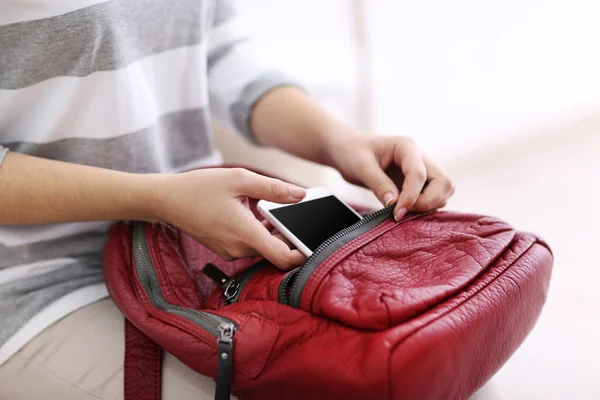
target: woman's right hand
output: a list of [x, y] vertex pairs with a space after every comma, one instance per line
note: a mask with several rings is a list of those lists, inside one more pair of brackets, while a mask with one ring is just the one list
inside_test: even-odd
[[306, 257], [297, 250], [290, 249], [286, 243], [271, 234], [253, 214], [248, 207], [248, 197], [281, 203], [295, 203], [304, 198], [306, 192], [303, 188], [257, 174], [241, 168], [212, 168], [159, 176], [162, 184], [155, 193], [159, 195], [154, 211], [158, 220], [169, 222], [187, 233], [226, 260], [254, 256], [260, 254], [280, 268], [289, 269], [302, 263]]

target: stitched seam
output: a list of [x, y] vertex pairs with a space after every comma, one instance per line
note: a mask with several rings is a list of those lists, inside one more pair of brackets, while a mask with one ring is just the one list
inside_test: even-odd
[[247, 295], [251, 289], [255, 286], [255, 279], [257, 276], [260, 277], [264, 274], [262, 270], [254, 274], [246, 283], [239, 293], [237, 303], [241, 302], [246, 300]]
[[[310, 297], [310, 302], [308, 306], [309, 311], [312, 310], [314, 301], [325, 276], [341, 262], [361, 248], [367, 245], [390, 230], [400, 222], [396, 222], [378, 232], [381, 225], [358, 237], [337, 250], [317, 267], [308, 280], [316, 283], [309, 285], [316, 287]], [[301, 296], [304, 298], [308, 284], [308, 281]], [[301, 300], [300, 308], [303, 309]]]
[[[197, 334], [199, 330], [204, 334], [212, 336], [207, 332], [182, 316], [172, 314], [166, 311], [158, 309], [150, 303], [147, 294], [139, 282], [137, 276], [134, 271], [133, 278], [137, 284], [134, 286], [138, 295], [138, 300], [152, 319], [159, 321], [164, 324], [181, 330], [196, 339], [201, 341], [205, 346], [208, 344], [202, 335]], [[267, 360], [272, 350], [272, 347], [277, 338], [279, 331], [277, 325], [265, 318], [265, 322], [273, 324], [277, 329], [270, 339], [269, 344], [264, 351], [264, 355], [260, 356], [261, 361], [256, 373], [252, 373], [247, 364], [237, 364], [236, 369], [243, 374], [249, 377], [255, 377], [263, 370]], [[161, 256], [162, 251], [155, 234], [150, 236], [153, 246], [149, 246], [149, 250], [153, 259], [157, 264], [155, 268], [157, 276], [161, 276], [164, 269], [164, 263]], [[159, 280], [169, 286], [169, 293], [181, 301], [179, 297], [172, 288], [171, 282], [167, 279]], [[236, 314], [236, 320], [240, 321], [238, 329], [241, 330], [246, 322], [246, 318], [242, 318], [243, 315]], [[169, 304], [168, 294], [163, 291], [163, 295]], [[140, 301], [140, 295], [147, 301]], [[215, 350], [211, 347], [210, 352], [214, 354]]]
[[[180, 316], [174, 316], [165, 311], [156, 309], [153, 306], [152, 309], [147, 311], [152, 315], [152, 310], [157, 311], [163, 316], [158, 319], [180, 329], [182, 328], [189, 334], [197, 338], [199, 336], [193, 332], [197, 329], [204, 330], [189, 321], [185, 318]], [[158, 264], [156, 270], [158, 274], [162, 275], [162, 271], [164, 271], [164, 263], [162, 257], [159, 256], [162, 253], [160, 244], [155, 235], [152, 235], [152, 244], [154, 245], [150, 250], [155, 256], [155, 260]], [[270, 345], [265, 350], [265, 354], [262, 358], [261, 367], [258, 371], [258, 374], [263, 369], [273, 344], [279, 332], [276, 332], [270, 341]], [[237, 367], [239, 371], [248, 376], [253, 377], [257, 375], [249, 370], [248, 366], [240, 364]], [[169, 286], [170, 293], [180, 301], [182, 301], [173, 289], [171, 283], [168, 279], [161, 280]], [[245, 317], [239, 325], [238, 329], [241, 330], [246, 321]], [[167, 294], [163, 292], [163, 296], [168, 302]], [[186, 326], [193, 328], [191, 329], [185, 329]], [[158, 249], [158, 255], [155, 250], [155, 249]]]
[[[155, 268], [155, 269], [159, 283], [164, 282], [166, 285], [160, 285], [163, 290], [163, 296], [165, 300], [172, 299], [177, 301], [181, 305], [186, 305], [183, 307], [188, 307], [193, 308], [197, 306], [194, 304], [189, 306], [187, 301], [183, 301], [179, 295], [174, 289], [169, 279], [162, 273], [165, 269], [162, 255], [165, 251], [161, 247], [161, 245], [156, 236], [162, 233], [155, 229], [153, 225], [151, 238], [153, 246], [149, 246], [149, 250], [152, 254], [152, 261], [157, 262], [159, 268]], [[185, 263], [178, 254], [177, 258], [181, 263]], [[167, 290], [165, 291], [165, 286]]]
[[155, 377], [154, 382], [154, 390], [152, 394], [154, 400], [160, 400], [161, 396], [161, 373], [162, 351], [160, 346], [156, 344], [154, 347], [155, 352], [154, 359], [155, 361], [154, 366], [153, 373]]
[[[279, 328], [277, 324], [267, 319], [265, 319], [254, 313], [251, 313], [248, 317], [244, 322], [244, 323], [250, 318], [256, 318], [263, 321], [268, 324], [276, 328], [270, 339], [262, 354], [258, 355], [258, 361], [256, 369], [256, 372], [252, 372], [248, 366], [249, 365], [238, 365], [237, 367], [242, 373], [251, 378], [256, 378], [264, 369], [266, 365], [268, 359], [272, 351], [273, 346], [279, 334]], [[241, 324], [239, 329], [241, 330]]]
[[[337, 257], [342, 259], [331, 259], [332, 266], [328, 268], [323, 277], [320, 277], [316, 288], [311, 298], [310, 310], [314, 311], [315, 304], [321, 292], [320, 289], [325, 285], [325, 275], [329, 275], [335, 269], [340, 266], [344, 260], [353, 255], [370, 244], [375, 240], [383, 236], [396, 227], [400, 223], [396, 223], [379, 233], [375, 232], [373, 238], [369, 238], [367, 242], [361, 244], [344, 255]], [[500, 259], [514, 242], [514, 234], [513, 238], [484, 265], [476, 261], [481, 266], [481, 270], [468, 282], [462, 290], [467, 288], [486, 272], [488, 268]], [[458, 293], [454, 293], [437, 300], [433, 304], [422, 310], [420, 314], [424, 313], [432, 309], [456, 296]], [[388, 314], [389, 322], [388, 328], [392, 326], [392, 317], [387, 303], [385, 303]], [[495, 233], [503, 233], [510, 230], [503, 230]], [[407, 222], [412, 220], [404, 220]], [[484, 247], [486, 251], [488, 250]]]
[[[180, 304], [190, 308], [204, 308], [204, 301], [197, 294], [197, 284], [195, 289], [196, 297], [187, 294], [187, 290], [183, 293], [184, 299], [181, 295], [179, 290], [175, 290], [175, 288], [164, 268], [164, 263], [161, 256], [161, 260], [160, 263], [164, 270], [160, 271], [159, 276], [163, 276], [173, 295], [175, 297], [180, 301]], [[193, 282], [192, 274], [187, 265], [186, 259], [182, 255], [180, 241], [174, 242], [171, 238], [167, 236], [168, 241], [167, 245], [176, 255], [184, 271]], [[167, 251], [163, 246], [156, 236], [154, 236], [158, 251], [159, 256]], [[176, 231], [180, 234], [179, 230]]]
[[315, 300], [318, 296], [319, 290], [323, 283], [326, 276], [342, 262], [351, 255], [360, 249], [366, 246], [392, 228], [387, 229], [380, 233], [378, 232], [371, 235], [368, 235], [366, 239], [362, 237], [367, 242], [354, 244], [356, 245], [351, 246], [344, 252], [339, 253], [337, 256], [333, 255], [327, 264], [327, 268], [323, 267], [323, 264], [318, 267], [323, 268], [320, 273], [312, 275], [315, 281], [315, 289], [310, 299], [309, 310], [313, 309]]
[[[380, 228], [390, 221], [389, 219], [372, 229], [359, 236], [337, 250], [323, 261], [313, 272], [307, 282], [302, 294], [300, 305], [300, 309], [303, 309], [302, 304], [302, 300], [305, 296], [307, 286], [310, 287], [309, 283], [315, 281], [314, 285], [315, 287], [309, 301], [308, 310], [311, 311], [313, 304], [323, 280], [324, 276], [330, 272], [340, 263], [345, 259], [360, 249], [368, 245], [373, 241], [385, 234], [399, 225], [419, 219], [427, 217], [436, 212], [434, 210], [423, 213], [416, 214], [401, 220], [393, 222], [384, 228]], [[324, 265], [328, 265], [327, 269], [324, 269]]]
[[512, 262], [500, 273], [477, 291], [453, 307], [447, 310], [437, 317], [424, 325], [415, 329], [398, 342], [391, 348], [390, 347], [388, 362], [388, 387], [389, 399], [392, 400], [392, 371], [391, 372], [392, 367], [391, 362], [393, 354], [400, 345], [427, 327], [435, 323], [439, 320], [463, 306], [495, 282], [509, 270], [511, 266], [517, 263], [524, 255], [528, 253], [535, 244], [543, 244], [536, 238], [527, 248], [523, 250], [521, 254]]
[[[146, 309], [146, 310], [150, 316], [150, 318], [162, 324], [182, 331], [205, 346], [209, 348], [208, 352], [213, 356], [217, 356], [217, 351], [213, 344], [215, 342], [206, 340], [204, 335], [210, 336], [212, 338], [213, 336], [195, 324], [191, 322], [184, 317], [170, 313], [156, 308]], [[235, 319], [238, 324], [238, 330], [241, 331], [246, 321], [245, 315], [241, 314], [237, 314]], [[241, 364], [237, 364], [236, 367], [238, 370], [246, 375], [251, 377], [253, 374], [247, 372], [246, 366]], [[233, 319], [230, 315], [223, 315], [228, 318]]]
[[124, 398], [129, 398], [128, 388], [127, 381], [128, 381], [127, 374], [128, 366], [130, 362], [130, 353], [127, 349], [127, 344], [130, 339], [130, 334], [127, 325], [130, 322], [125, 319], [124, 323], [125, 323], [124, 329], [125, 341], [125, 348], [123, 376], [124, 380], [123, 384], [124, 394]]
[[390, 350], [393, 351], [406, 340], [424, 328], [435, 322], [439, 319], [445, 316], [451, 312], [462, 306], [483, 291], [506, 273], [510, 268], [513, 265], [519, 261], [535, 244], [539, 244], [537, 239], [528, 246], [522, 252], [517, 258], [507, 265], [505, 269], [478, 290], [467, 297], [453, 307], [445, 311], [439, 316], [420, 327], [406, 336]]
[[[412, 221], [424, 215], [418, 214], [407, 219], [395, 222], [384, 228], [380, 229], [383, 224], [358, 237], [337, 250], [316, 269], [310, 279], [316, 281], [314, 290], [310, 300], [309, 310], [312, 310], [315, 301], [318, 295], [324, 281], [324, 277], [330, 273], [334, 269], [343, 261], [361, 249], [367, 246], [399, 225]], [[324, 265], [328, 265], [325, 270]], [[426, 212], [425, 216], [429, 215]]]
[[142, 323], [151, 318], [165, 325], [183, 330], [190, 335], [207, 345], [213, 342], [207, 339], [205, 335], [213, 338], [213, 335], [207, 332], [200, 327], [184, 318], [179, 316], [157, 308], [153, 305], [138, 278], [135, 272], [132, 275], [135, 282], [134, 289], [137, 296], [134, 296], [146, 313], [148, 317]]

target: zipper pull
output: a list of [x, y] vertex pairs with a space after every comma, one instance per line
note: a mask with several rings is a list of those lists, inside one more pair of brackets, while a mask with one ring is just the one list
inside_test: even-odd
[[238, 293], [240, 285], [236, 280], [230, 277], [212, 263], [207, 263], [202, 272], [215, 282], [220, 285], [224, 292], [224, 304], [229, 305]]
[[237, 295], [239, 291], [240, 285], [239, 283], [232, 279], [231, 279], [224, 288], [224, 305], [228, 305], [232, 303], [233, 300]]
[[217, 340], [217, 353], [218, 361], [215, 396], [215, 400], [230, 400], [231, 384], [231, 379], [233, 370], [232, 363], [232, 356], [233, 338], [235, 327], [232, 323], [222, 323], [218, 328], [220, 335]]
[[206, 275], [224, 289], [231, 280], [233, 279], [230, 277], [212, 263], [207, 263], [202, 271]]

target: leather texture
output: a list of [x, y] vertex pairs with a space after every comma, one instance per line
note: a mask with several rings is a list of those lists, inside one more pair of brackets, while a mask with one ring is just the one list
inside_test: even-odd
[[[524, 340], [538, 318], [547, 295], [553, 260], [549, 247], [536, 235], [515, 231], [511, 226], [496, 218], [451, 212], [435, 212], [407, 221], [396, 222], [390, 219], [337, 250], [316, 268], [302, 291], [300, 309], [278, 303], [277, 290], [286, 273], [271, 266], [256, 273], [243, 288], [237, 303], [223, 307], [222, 290], [201, 272], [206, 263], [212, 263], [232, 277], [257, 261], [253, 259], [226, 262], [184, 234], [162, 224], [147, 224], [148, 246], [163, 294], [169, 303], [226, 317], [239, 325], [233, 340], [233, 391], [241, 400], [298, 399], [376, 399], [443, 400], [466, 399], [494, 375]], [[119, 223], [112, 227], [105, 252], [105, 278], [112, 298], [128, 319], [151, 339], [196, 371], [215, 378], [217, 370], [217, 345], [215, 337], [184, 318], [155, 308], [133, 271], [131, 224]]]
[[130, 400], [161, 400], [161, 363], [162, 351], [160, 347], [141, 332], [130, 322], [126, 318], [125, 323], [125, 342], [124, 379], [125, 384], [124, 391], [124, 398]]

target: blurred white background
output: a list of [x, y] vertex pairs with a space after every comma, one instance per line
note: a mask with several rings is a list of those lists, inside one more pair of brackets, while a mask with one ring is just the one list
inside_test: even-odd
[[408, 133], [415, 136], [432, 155], [445, 157], [456, 152], [474, 149], [546, 126], [570, 121], [600, 107], [600, 2], [593, 0], [513, 0], [493, 1], [459, 0], [455, 1], [431, 0], [418, 2], [401, 0], [246, 0], [239, 3], [254, 26], [260, 43], [275, 60], [304, 80], [315, 94], [347, 120], [369, 130], [381, 133]]
[[[548, 240], [555, 252], [555, 269], [548, 303], [534, 331], [496, 378], [506, 399], [600, 399], [600, 265], [598, 251], [600, 240], [600, 111], [600, 3], [596, 0], [500, 0], [486, 1], [324, 0], [246, 0], [238, 2], [253, 26], [262, 49], [278, 64], [302, 79], [315, 97], [341, 118], [371, 133], [412, 135], [423, 148], [443, 164], [456, 182], [457, 192], [449, 208], [502, 216], [519, 228], [536, 231]], [[373, 202], [372, 198], [342, 182], [337, 173], [283, 155], [273, 150], [255, 148], [222, 131], [217, 139], [227, 161], [253, 165], [307, 185], [326, 184], [341, 195], [356, 201]]]

